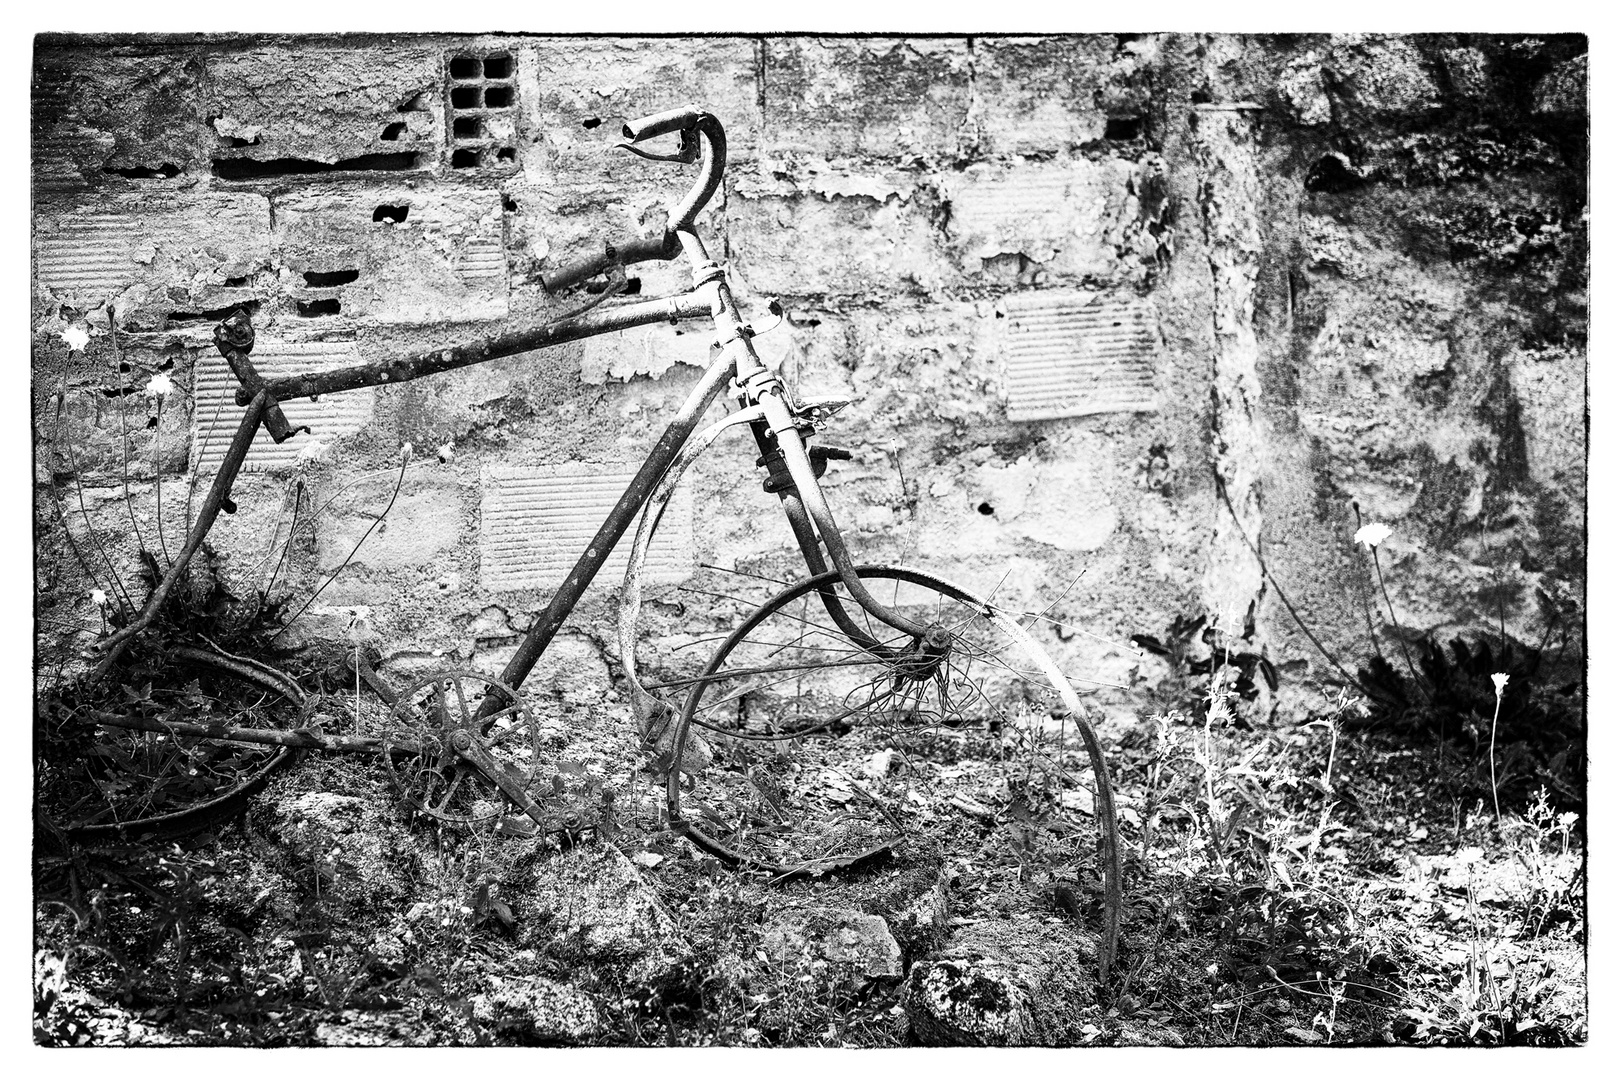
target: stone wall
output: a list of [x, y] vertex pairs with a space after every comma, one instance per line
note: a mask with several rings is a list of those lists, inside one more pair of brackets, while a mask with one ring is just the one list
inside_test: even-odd
[[[806, 394], [855, 397], [824, 437], [855, 452], [826, 482], [859, 558], [919, 565], [1052, 619], [1041, 636], [1105, 706], [1126, 716], [1166, 668], [1127, 639], [1206, 614], [1305, 688], [1326, 671], [1264, 582], [1249, 539], [1319, 635], [1348, 658], [1367, 651], [1351, 502], [1396, 531], [1382, 552], [1401, 622], [1424, 629], [1495, 624], [1534, 642], [1544, 627], [1535, 591], [1579, 595], [1584, 583], [1586, 231], [1585, 39], [1446, 37], [653, 38], [431, 37], [40, 38], [33, 73], [36, 582], [42, 659], [69, 659], [102, 627], [90, 590], [140, 589], [137, 545], [172, 554], [240, 415], [209, 331], [236, 304], [252, 309], [261, 368], [276, 373], [432, 348], [571, 309], [543, 292], [539, 275], [609, 240], [657, 234], [685, 173], [611, 150], [622, 121], [692, 101], [723, 119], [732, 151], [727, 184], [700, 220], [761, 331], [769, 297], [789, 312], [758, 344]], [[390, 512], [301, 620], [295, 637], [371, 634], [397, 671], [458, 662], [496, 671], [709, 357], [707, 327], [646, 328], [418, 381], [286, 405], [312, 433], [258, 447], [211, 544], [234, 592], [306, 597], [343, 562], [399, 487]], [[723, 569], [795, 577], [792, 539], [739, 444], [705, 458], [663, 532], [650, 617], [662, 649], [697, 640], [735, 616]], [[599, 580], [542, 674], [611, 692], [605, 657], [617, 578]], [[635, 268], [643, 295], [684, 287], [680, 263]]]

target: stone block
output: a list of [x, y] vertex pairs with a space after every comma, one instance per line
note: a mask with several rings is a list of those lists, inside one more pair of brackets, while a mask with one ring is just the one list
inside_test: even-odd
[[983, 38], [974, 41], [973, 69], [980, 151], [999, 156], [1066, 152], [1104, 136], [1107, 117], [1098, 105], [1098, 96], [1116, 46], [1113, 34], [1031, 38]]
[[862, 156], [895, 159], [920, 155], [929, 160], [955, 158], [972, 102], [970, 56], [965, 38], [773, 38], [764, 42], [763, 83], [765, 118], [764, 150], [767, 155], [808, 155], [827, 158]]
[[326, 187], [276, 197], [276, 237], [283, 289], [296, 301], [298, 314], [333, 322], [355, 320], [418, 325], [498, 319], [507, 315], [507, 291], [503, 218], [499, 191], [462, 186], [376, 185], [362, 189]]
[[[483, 475], [483, 497], [479, 545], [481, 586], [489, 590], [541, 589], [549, 592], [559, 588], [634, 475], [635, 466], [571, 463], [545, 466], [486, 466]], [[691, 574], [693, 558], [691, 494], [684, 488], [674, 496], [653, 539], [646, 565], [646, 581], [680, 581]], [[597, 574], [595, 586], [615, 588], [626, 570], [635, 532], [632, 525]]]
[[133, 369], [120, 375], [110, 349], [97, 350], [101, 365], [93, 380], [67, 386], [59, 407], [55, 391], [43, 400], [34, 417], [36, 445], [35, 474], [39, 480], [76, 474], [95, 484], [119, 481], [127, 474], [131, 479], [150, 479], [158, 470], [167, 474], [185, 471], [190, 454], [191, 401], [181, 385], [159, 396], [144, 392], [162, 362], [156, 355], [139, 350], [123, 350]]
[[205, 113], [212, 118], [209, 149], [217, 174], [226, 179], [245, 179], [322, 171], [321, 166], [390, 171], [430, 168], [443, 157], [444, 49], [426, 45], [342, 43], [326, 45], [278, 46], [211, 52], [205, 58]]
[[520, 975], [509, 977], [491, 976], [489, 990], [472, 996], [473, 1018], [526, 1045], [575, 1045], [607, 1033], [607, 1024], [594, 998], [584, 992], [539, 976]]
[[34, 274], [37, 285], [55, 299], [81, 309], [96, 308], [118, 297], [120, 313], [141, 309], [167, 311], [192, 308], [208, 290], [250, 274], [270, 261], [270, 205], [263, 196], [247, 193], [154, 191], [86, 197], [39, 212], [34, 219]]
[[1425, 57], [1411, 38], [1405, 35], [1349, 33], [1334, 35], [1324, 65], [1331, 76], [1334, 94], [1353, 110], [1371, 118], [1388, 118], [1426, 115], [1443, 105], [1438, 88], [1428, 70]]
[[1588, 55], [1582, 54], [1562, 63], [1538, 83], [1535, 90], [1535, 110], [1539, 113], [1566, 116], [1585, 116], [1588, 108]]
[[897, 979], [903, 974], [901, 950], [883, 917], [837, 907], [811, 907], [788, 910], [775, 917], [761, 934], [761, 948], [777, 967], [804, 966], [818, 959], [832, 967], [843, 978], [858, 985], [870, 979]]

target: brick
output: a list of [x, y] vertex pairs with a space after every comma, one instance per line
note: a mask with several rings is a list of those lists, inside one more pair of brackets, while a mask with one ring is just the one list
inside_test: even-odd
[[764, 85], [766, 125], [765, 154], [805, 154], [828, 158], [848, 156], [954, 158], [971, 106], [970, 59], [965, 39], [791, 38], [765, 42]]
[[1149, 240], [1136, 193], [1154, 166], [1150, 161], [1139, 164], [1115, 158], [1018, 164], [1013, 166], [978, 165], [944, 178], [944, 194], [950, 201], [951, 213], [947, 229], [952, 249], [964, 273], [974, 277], [988, 273], [1001, 256], [1021, 255], [1051, 276], [1094, 279], [1139, 278], [1143, 271], [1140, 254]]
[[[158, 467], [166, 474], [185, 471], [189, 459], [191, 428], [190, 399], [181, 391], [165, 395], [161, 414], [155, 399], [138, 391], [147, 381], [146, 373], [138, 370], [125, 375], [122, 387], [136, 392], [111, 396], [106, 392], [120, 390], [119, 377], [109, 368], [104, 379], [93, 385], [68, 389], [58, 418], [54, 393], [35, 417], [37, 438], [36, 473], [43, 480], [47, 475], [69, 476], [76, 465], [79, 476], [90, 482], [106, 483], [127, 473], [132, 478], [150, 478]], [[71, 445], [71, 458], [64, 448]]]
[[[756, 77], [757, 44], [741, 36], [669, 40], [638, 38], [583, 39], [541, 39], [525, 51], [520, 73], [520, 104], [536, 138], [536, 148], [526, 154], [525, 168], [533, 166], [545, 177], [572, 184], [586, 178], [609, 180], [639, 190], [664, 190], [690, 181], [690, 168], [645, 161], [611, 147], [621, 141], [620, 128], [628, 120], [688, 105], [710, 110], [725, 126], [729, 161], [750, 161], [757, 151], [761, 119]], [[675, 144], [668, 136], [654, 145]]]
[[974, 41], [973, 64], [981, 151], [994, 155], [1064, 152], [1103, 137], [1107, 118], [1096, 102], [1115, 48], [1114, 35], [1034, 38], [982, 38]]
[[[484, 471], [480, 542], [480, 584], [489, 591], [536, 589], [550, 592], [558, 588], [634, 475], [634, 466], [570, 463], [533, 467], [487, 466]], [[680, 581], [690, 576], [693, 559], [692, 502], [689, 489], [678, 490], [666, 512], [649, 551], [645, 580], [656, 582]], [[615, 587], [624, 575], [637, 526], [631, 527], [596, 577], [595, 587]]]
[[881, 199], [867, 195], [827, 198], [786, 188], [735, 197], [727, 207], [733, 262], [748, 287], [758, 293], [781, 296], [880, 296], [934, 291], [958, 278], [946, 257], [935, 222], [940, 210], [932, 190], [919, 187], [910, 194], [891, 194]]
[[185, 309], [200, 301], [202, 295], [232, 279], [246, 276], [269, 261], [270, 225], [268, 200], [256, 194], [154, 192], [146, 194], [119, 194], [88, 198], [36, 216], [34, 241], [35, 279], [62, 301], [83, 308], [95, 308], [137, 284], [142, 287], [129, 301], [158, 310]]
[[295, 160], [334, 163], [375, 155], [418, 154], [412, 168], [430, 168], [444, 156], [441, 118], [444, 114], [444, 48], [393, 44], [298, 48], [275, 46], [207, 55], [207, 115], [216, 118], [206, 139], [212, 158], [229, 162]]
[[1154, 377], [1158, 335], [1152, 307], [1135, 296], [1059, 291], [1045, 291], [1007, 297], [1004, 302], [1007, 318], [1002, 347], [1006, 373], [1007, 418], [1012, 421], [1044, 420], [1101, 413], [1151, 411], [1155, 408]]
[[297, 301], [337, 300], [341, 319], [407, 324], [493, 320], [506, 316], [508, 298], [499, 191], [458, 186], [378, 186], [359, 191], [325, 186], [275, 198], [275, 237], [282, 265], [283, 288]]
[[[244, 463], [244, 471], [291, 469], [300, 454], [319, 441], [330, 451], [337, 441], [364, 428], [372, 419], [374, 389], [369, 387], [325, 395], [315, 401], [296, 399], [280, 403], [284, 414], [292, 427], [307, 425], [312, 429], [277, 445], [261, 427]], [[210, 473], [223, 458], [244, 413], [234, 402], [237, 382], [219, 353], [201, 355], [194, 371], [194, 409], [197, 468]], [[250, 357], [257, 371], [267, 379], [352, 365], [359, 362], [352, 341], [273, 341], [260, 338]]]

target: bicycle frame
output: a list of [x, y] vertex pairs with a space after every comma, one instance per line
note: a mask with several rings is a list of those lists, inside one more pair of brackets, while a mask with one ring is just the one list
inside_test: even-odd
[[[625, 124], [623, 147], [647, 157], [690, 163], [702, 157], [699, 180], [673, 211], [664, 238], [605, 250], [544, 279], [551, 293], [615, 267], [684, 254], [692, 267], [693, 285], [687, 292], [578, 314], [543, 325], [481, 339], [462, 346], [273, 380], [262, 379], [249, 359], [254, 333], [245, 312], [236, 312], [215, 330], [215, 340], [240, 385], [234, 398], [247, 408], [183, 549], [134, 619], [110, 638], [92, 679], [102, 678], [136, 634], [149, 626], [222, 510], [234, 512], [229, 494], [261, 424], [278, 444], [296, 434], [282, 416], [278, 401], [374, 386], [395, 384], [545, 347], [658, 322], [712, 318], [720, 350], [544, 610], [538, 616], [500, 676], [513, 689], [520, 687], [636, 516], [642, 512], [702, 418], [729, 383], [737, 387], [743, 406], [757, 409], [751, 429], [763, 455], [779, 454], [791, 482], [777, 492], [812, 576], [828, 570], [823, 548], [852, 599], [872, 616], [929, 645], [934, 641], [929, 629], [885, 607], [865, 590], [827, 503], [784, 386], [753, 348], [751, 328], [742, 320], [723, 269], [710, 258], [695, 228], [695, 217], [720, 184], [726, 154], [723, 127], [714, 116], [689, 107]], [[857, 645], [876, 647], [842, 608], [842, 600], [829, 590], [820, 593], [830, 614]], [[641, 151], [633, 144], [674, 131], [681, 133], [681, 153], [664, 159]]]

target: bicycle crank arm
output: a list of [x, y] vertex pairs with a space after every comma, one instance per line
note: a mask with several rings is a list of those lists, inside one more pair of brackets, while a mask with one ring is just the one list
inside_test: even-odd
[[496, 785], [505, 797], [518, 807], [544, 832], [560, 831], [561, 827], [557, 821], [548, 819], [543, 809], [528, 796], [523, 778], [493, 756], [481, 740], [470, 731], [463, 729], [454, 732], [450, 737], [450, 746], [488, 780]]

